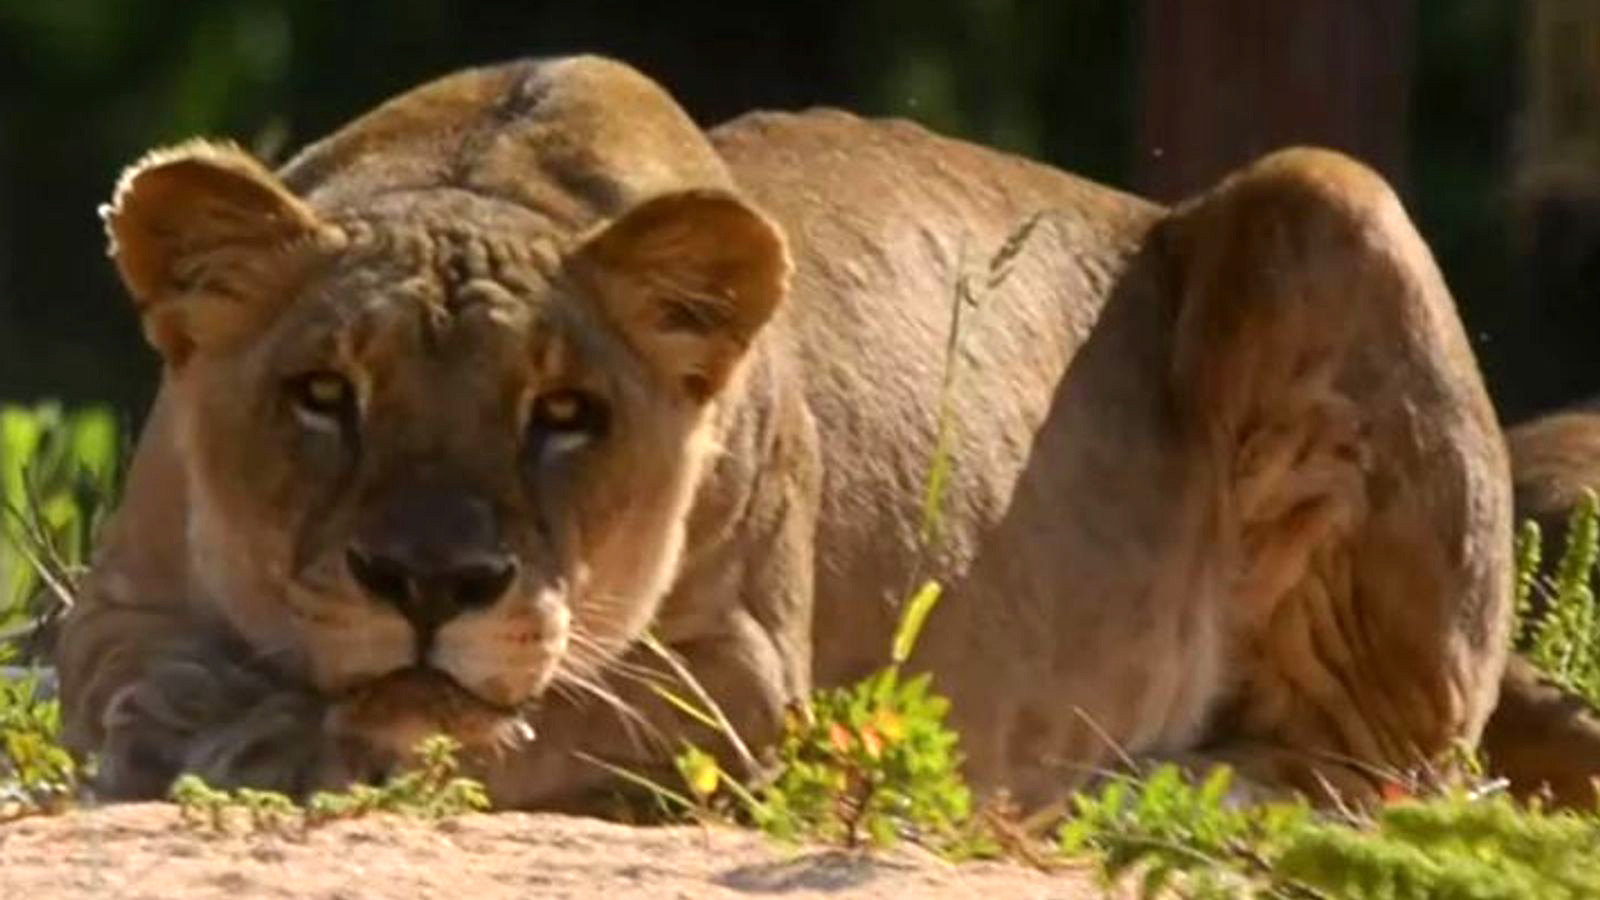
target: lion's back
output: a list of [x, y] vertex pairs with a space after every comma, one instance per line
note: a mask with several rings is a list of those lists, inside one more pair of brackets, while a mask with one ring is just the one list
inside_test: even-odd
[[[1081, 535], [1064, 535], [1058, 513], [1064, 493], [1088, 481], [1123, 478], [1114, 444], [1132, 440], [1142, 452], [1158, 452], [1160, 423], [1134, 419], [1119, 427], [1066, 421], [1085, 407], [1060, 401], [1069, 365], [1084, 370], [1070, 390], [1092, 389], [1125, 399], [1158, 390], [1160, 363], [1136, 361], [1160, 353], [1162, 308], [1153, 295], [1120, 304], [1142, 324], [1099, 328], [1101, 313], [1162, 210], [1148, 202], [1018, 157], [939, 136], [908, 122], [868, 120], [830, 109], [796, 114], [749, 114], [710, 132], [740, 187], [784, 226], [797, 266], [785, 315], [799, 357], [807, 405], [817, 424], [825, 471], [818, 534], [816, 670], [821, 681], [850, 677], [881, 658], [896, 603], [917, 563], [923, 490], [933, 454], [947, 369], [953, 463], [937, 559], [925, 572], [957, 590], [959, 606], [986, 605], [1002, 594], [1038, 598], [1057, 595], [1062, 545], [1088, 547]], [[994, 540], [1023, 532], [1012, 566], [995, 566]], [[954, 365], [947, 367], [947, 351], [958, 295], [962, 297]], [[1112, 412], [1153, 409], [1155, 405], [1116, 401], [1095, 407]], [[1073, 362], [1101, 330], [1100, 349], [1079, 365]]]

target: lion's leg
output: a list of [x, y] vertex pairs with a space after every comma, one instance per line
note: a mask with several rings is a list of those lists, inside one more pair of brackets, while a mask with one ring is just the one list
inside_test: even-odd
[[176, 775], [195, 773], [214, 786], [270, 789], [296, 796], [377, 776], [377, 768], [362, 769], [361, 754], [330, 737], [323, 726], [328, 704], [307, 689], [290, 685], [263, 669], [247, 664], [252, 655], [237, 642], [197, 630], [151, 654], [107, 701], [101, 726], [103, 737], [96, 749], [98, 793], [115, 799], [148, 799], [163, 796]]
[[1513, 792], [1520, 796], [1546, 795], [1557, 805], [1585, 811], [1594, 809], [1600, 793], [1600, 718], [1583, 700], [1542, 679], [1530, 662], [1514, 656], [1507, 668], [1498, 704], [1483, 733], [1482, 749], [1491, 770], [1506, 777]]
[[1494, 701], [1504, 660], [1510, 608], [1510, 511], [1507, 465], [1499, 431], [1450, 298], [1430, 256], [1393, 194], [1377, 175], [1334, 153], [1298, 150], [1271, 155], [1174, 213], [1159, 235], [1181, 296], [1173, 373], [1185, 426], [1205, 470], [1201, 481], [1214, 499], [1208, 530], [1229, 563], [1226, 620], [1237, 683], [1213, 731], [1217, 753], [1295, 787], [1342, 783], [1350, 772], [1366, 782], [1440, 762], [1456, 743], [1476, 741]]
[[93, 568], [64, 620], [53, 654], [60, 680], [66, 742], [77, 752], [98, 760], [97, 789], [103, 796], [130, 799], [160, 798], [178, 773], [195, 772], [220, 785], [266, 787], [295, 792], [360, 775], [320, 741], [322, 703], [258, 665], [259, 658], [220, 623], [205, 621], [190, 598], [183, 537], [188, 529], [179, 457], [172, 436], [173, 401], [165, 390], [157, 398], [130, 470], [122, 504], [102, 535]]

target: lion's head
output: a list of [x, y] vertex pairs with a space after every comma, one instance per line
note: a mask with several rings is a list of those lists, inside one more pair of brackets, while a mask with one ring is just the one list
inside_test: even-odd
[[[481, 150], [516, 121], [518, 142], [537, 144], [538, 106], [573, 102], [532, 88], [516, 118], [479, 104], [479, 123], [424, 121], [427, 103], [383, 109], [276, 175], [236, 148], [196, 142], [152, 154], [127, 172], [104, 212], [116, 265], [165, 364], [164, 389], [175, 413], [190, 508], [188, 550], [196, 591], [261, 655], [335, 699], [349, 727], [401, 745], [438, 726], [476, 737], [562, 677], [580, 679], [642, 632], [676, 573], [688, 507], [713, 441], [708, 427], [752, 340], [780, 303], [790, 263], [778, 229], [716, 180], [676, 176], [620, 186], [607, 170], [602, 134], [578, 161], [535, 145], [531, 166]], [[537, 202], [554, 166], [585, 169], [563, 204]], [[387, 167], [367, 168], [355, 146], [387, 140]], [[401, 144], [439, 163], [426, 179], [405, 168]], [[521, 191], [487, 189], [485, 171], [508, 185], [524, 179]], [[478, 91], [469, 78], [428, 90]], [[565, 135], [583, 123], [565, 109]]]

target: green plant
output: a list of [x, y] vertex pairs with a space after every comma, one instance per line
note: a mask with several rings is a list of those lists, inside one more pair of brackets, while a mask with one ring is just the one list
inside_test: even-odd
[[1058, 848], [1065, 857], [1093, 854], [1108, 883], [1133, 870], [1141, 870], [1143, 895], [1151, 898], [1180, 880], [1182, 892], [1195, 897], [1227, 897], [1254, 887], [1263, 887], [1262, 896], [1277, 896], [1271, 861], [1282, 850], [1292, 829], [1307, 820], [1307, 808], [1300, 804], [1259, 807], [1234, 806], [1226, 802], [1233, 775], [1225, 766], [1216, 769], [1198, 786], [1187, 780], [1176, 766], [1164, 765], [1145, 778], [1116, 777], [1096, 791], [1074, 794], [1070, 819], [1058, 831]]
[[244, 815], [250, 831], [262, 833], [292, 833], [310, 825], [303, 811], [287, 796], [281, 793], [243, 788], [233, 791], [213, 788], [197, 775], [187, 774], [176, 779], [169, 792], [169, 798], [178, 805], [183, 821], [192, 828], [205, 828], [220, 833], [228, 830], [230, 813], [238, 812]]
[[[868, 843], [883, 847], [905, 837], [951, 853], [972, 853], [985, 846], [973, 826], [971, 794], [961, 776], [958, 737], [944, 722], [949, 702], [931, 691], [928, 673], [905, 678], [901, 669], [940, 593], [937, 584], [928, 581], [906, 605], [893, 640], [889, 665], [854, 685], [819, 692], [789, 711], [774, 761], [764, 777], [749, 786], [730, 776], [709, 752], [688, 742], [674, 760], [685, 787], [682, 792], [665, 788], [634, 773], [611, 769], [628, 781], [645, 788], [663, 804], [703, 819], [730, 813], [781, 839], [826, 841], [853, 847]], [[726, 721], [679, 696], [672, 701], [704, 724], [725, 732]]]
[[59, 701], [41, 695], [37, 674], [18, 678], [0, 677], [0, 820], [59, 810], [69, 805], [78, 796], [86, 771], [60, 743], [61, 719]]
[[374, 812], [384, 812], [434, 820], [488, 809], [489, 801], [484, 786], [478, 781], [460, 776], [457, 755], [460, 743], [445, 735], [433, 735], [419, 742], [414, 751], [415, 763], [377, 787], [358, 785], [345, 792], [319, 792], [310, 798], [306, 811], [313, 820], [321, 821], [365, 815]]
[[118, 457], [116, 429], [109, 413], [98, 409], [67, 413], [52, 404], [35, 407], [0, 406], [0, 818], [54, 811], [69, 805], [79, 794], [87, 772], [60, 743], [60, 711], [45, 670], [15, 664], [32, 662], [36, 649], [25, 639], [48, 627], [71, 602], [97, 526], [114, 493]]
[[0, 643], [18, 652], [20, 638], [50, 624], [72, 602], [83, 567], [89, 557], [97, 527], [116, 494], [121, 444], [111, 412], [96, 407], [67, 413], [53, 403], [34, 407], [0, 406], [0, 542]]
[[1060, 830], [1060, 851], [1067, 856], [1092, 855], [1108, 881], [1133, 873], [1140, 875], [1142, 896], [1155, 897], [1167, 892], [1181, 897], [1382, 900], [1572, 898], [1600, 896], [1600, 816], [1548, 811], [1500, 795], [1455, 787], [1433, 797], [1406, 799], [1385, 806], [1369, 817], [1317, 815], [1302, 803], [1283, 802], [1247, 807], [1228, 802], [1231, 773], [1218, 768], [1197, 786], [1165, 765], [1142, 779], [1116, 779], [1096, 791], [1075, 796], [1073, 817]]
[[[1196, 786], [1169, 765], [1141, 777], [1117, 777], [1095, 791], [1074, 795], [1072, 815], [1059, 831], [1059, 850], [1069, 856], [1091, 856], [1108, 880], [1139, 872], [1145, 897], [1168, 891], [1187, 897], [1348, 898], [1552, 898], [1600, 896], [1600, 812], [1552, 812], [1500, 795], [1469, 753], [1461, 770], [1468, 783], [1446, 784], [1421, 797], [1406, 791], [1368, 817], [1318, 815], [1299, 802], [1243, 807], [1228, 801], [1231, 773], [1219, 768]], [[1565, 545], [1551, 575], [1544, 572], [1539, 527], [1530, 520], [1519, 527], [1515, 557], [1516, 641], [1545, 675], [1594, 705], [1600, 701], [1600, 618], [1592, 586], [1600, 545], [1600, 499], [1588, 491], [1570, 514]]]
[[433, 735], [419, 742], [414, 751], [415, 763], [379, 786], [357, 784], [341, 791], [315, 792], [302, 807], [281, 793], [243, 788], [232, 791], [213, 787], [194, 774], [185, 774], [175, 781], [168, 796], [179, 806], [181, 817], [192, 827], [225, 833], [238, 821], [251, 832], [294, 834], [335, 821], [383, 813], [433, 820], [486, 810], [490, 804], [483, 784], [458, 774], [459, 743], [446, 735]]
[[1525, 522], [1518, 531], [1516, 597], [1518, 611], [1517, 640], [1536, 667], [1551, 680], [1585, 699], [1592, 706], [1600, 706], [1600, 618], [1592, 585], [1597, 561], [1600, 557], [1600, 500], [1593, 490], [1586, 490], [1569, 515], [1565, 545], [1551, 577], [1541, 572], [1541, 536], [1536, 522]]
[[931, 692], [929, 673], [906, 678], [901, 673], [921, 626], [938, 597], [938, 586], [929, 582], [909, 602], [894, 640], [892, 664], [854, 685], [816, 693], [809, 703], [791, 712], [778, 751], [777, 775], [759, 793], [765, 811], [759, 824], [770, 833], [783, 838], [807, 837], [857, 846], [865, 840], [882, 847], [905, 836], [942, 849], [954, 848], [967, 836], [972, 807], [971, 794], [961, 776], [957, 734], [945, 724], [949, 701]]

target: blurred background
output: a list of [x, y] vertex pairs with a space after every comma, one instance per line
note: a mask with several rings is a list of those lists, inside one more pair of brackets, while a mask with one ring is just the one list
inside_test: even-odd
[[457, 67], [519, 56], [598, 51], [624, 58], [663, 82], [698, 120], [709, 125], [748, 109], [826, 104], [920, 120], [933, 128], [1036, 157], [1099, 180], [1169, 201], [1201, 188], [1226, 169], [1285, 142], [1335, 145], [1366, 160], [1393, 179], [1451, 282], [1497, 402], [1508, 421], [1600, 392], [1596, 290], [1600, 283], [1600, 0], [866, 0], [834, 4], [674, 1], [468, 3], [463, 0], [0, 0], [0, 402], [106, 403], [135, 422], [148, 402], [156, 372], [106, 259], [96, 213], [121, 167], [151, 146], [197, 134], [229, 136], [274, 160], [396, 91]]

